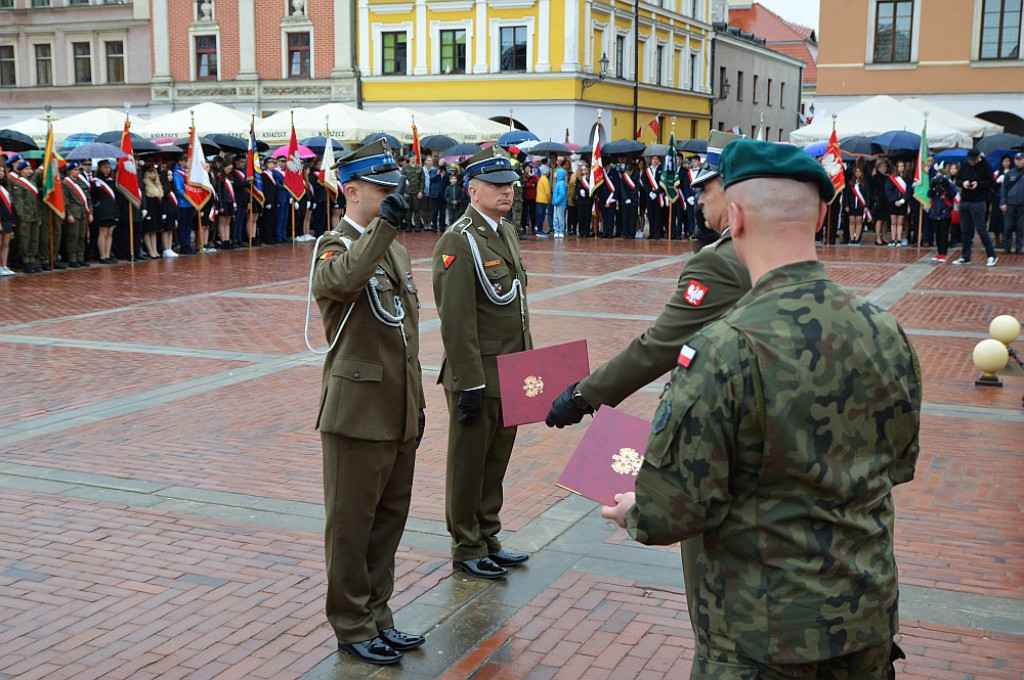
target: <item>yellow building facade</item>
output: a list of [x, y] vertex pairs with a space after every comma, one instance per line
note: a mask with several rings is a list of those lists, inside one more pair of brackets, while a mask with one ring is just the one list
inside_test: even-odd
[[[712, 55], [708, 0], [663, 0], [659, 3], [581, 0], [420, 0], [407, 2], [357, 0], [359, 94], [367, 111], [403, 105], [431, 114], [455, 107], [506, 123], [510, 118], [545, 139], [588, 143], [600, 109], [603, 138], [634, 138], [637, 127], [643, 126], [642, 140], [667, 142], [674, 117], [676, 138], [704, 137], [710, 132]], [[648, 123], [659, 118], [661, 133], [657, 138]]]

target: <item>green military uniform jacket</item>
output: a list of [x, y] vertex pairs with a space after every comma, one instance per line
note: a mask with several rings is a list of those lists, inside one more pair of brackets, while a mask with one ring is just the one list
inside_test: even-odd
[[712, 654], [719, 639], [759, 664], [805, 663], [831, 659], [890, 640], [897, 629], [898, 582], [893, 549], [893, 486], [913, 479], [917, 454], [922, 382], [917, 356], [894, 317], [831, 282], [819, 262], [802, 262], [781, 267], [765, 275], [731, 312], [696, 335], [685, 345], [688, 367], [678, 366], [655, 415], [642, 468], [636, 480], [636, 504], [624, 517], [630, 534], [644, 544], [668, 544], [700, 534], [703, 546], [697, 560], [697, 626], [707, 634]]
[[[470, 206], [464, 215], [440, 237], [434, 251], [432, 266], [433, 285], [443, 344], [445, 352], [438, 381], [447, 390], [454, 392], [486, 386], [484, 397], [500, 398], [496, 356], [532, 349], [528, 310], [525, 297], [527, 279], [515, 228], [506, 220], [500, 221], [498, 234], [475, 208]], [[508, 295], [515, 285], [519, 292], [507, 305], [495, 304], [482, 288], [487, 284], [496, 295]], [[478, 277], [476, 261], [468, 239], [473, 240], [479, 252], [479, 263], [487, 283], [482, 284]]]
[[[18, 222], [22, 224], [40, 224], [43, 216], [43, 205], [41, 199], [41, 186], [42, 172], [36, 169], [28, 178], [11, 178], [12, 196], [12, 201], [18, 218]], [[24, 182], [30, 183], [36, 190], [34, 193], [31, 188], [25, 186]]]
[[401, 173], [406, 179], [406, 184], [405, 191], [406, 195], [414, 197], [419, 193], [424, 191], [425, 185], [425, 168], [421, 165], [415, 165], [412, 163], [408, 163], [401, 168]]
[[[313, 275], [313, 292], [320, 310], [328, 341], [332, 341], [346, 313], [352, 310], [336, 346], [326, 355], [317, 427], [322, 431], [370, 441], [405, 441], [418, 435], [418, 413], [425, 405], [418, 351], [418, 294], [407, 249], [395, 241], [396, 229], [378, 217], [361, 234], [344, 218], [339, 224], [339, 230], [327, 232], [318, 244]], [[387, 314], [397, 318], [396, 295], [405, 314], [400, 326], [388, 326], [377, 317]], [[373, 290], [381, 308], [375, 313], [368, 286]]]
[[627, 397], [672, 369], [676, 364], [680, 349], [684, 342], [707, 324], [725, 314], [751, 287], [750, 275], [737, 257], [732, 238], [727, 233], [721, 240], [691, 258], [682, 269], [675, 292], [652, 326], [634, 340], [614, 357], [581, 382], [577, 389], [590, 406], [608, 405], [615, 406]]
[[[62, 179], [62, 184], [65, 206], [65, 222], [68, 215], [73, 216], [77, 224], [83, 225], [87, 225], [89, 215], [92, 211], [92, 203], [88, 184], [80, 178], [77, 182], [69, 177]], [[73, 182], [81, 189], [82, 194], [69, 186], [68, 182]]]

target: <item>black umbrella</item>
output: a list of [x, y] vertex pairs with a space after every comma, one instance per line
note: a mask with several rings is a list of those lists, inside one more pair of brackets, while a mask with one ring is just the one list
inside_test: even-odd
[[645, 144], [637, 140], [623, 139], [614, 140], [601, 147], [602, 154], [615, 155], [625, 155], [642, 153], [646, 148]]
[[975, 146], [983, 153], [988, 154], [997, 150], [1018, 148], [1024, 143], [1024, 137], [1015, 134], [1007, 133], [1002, 133], [982, 138]]
[[588, 144], [580, 147], [576, 150], [576, 153], [582, 155], [587, 155], [592, 154], [593, 150], [592, 146]]
[[17, 131], [9, 129], [2, 129], [0, 132], [0, 146], [6, 151], [19, 152], [39, 149], [39, 147], [29, 136]]
[[367, 136], [362, 140], [361, 144], [365, 145], [384, 138], [389, 147], [393, 150], [400, 150], [402, 146], [401, 142], [397, 138], [392, 135], [380, 132], [374, 133]]
[[[135, 133], [129, 133], [132, 144], [133, 151], [137, 153], [152, 153], [161, 151], [160, 147], [151, 141]], [[111, 144], [120, 147], [123, 130], [113, 130], [102, 133], [93, 140], [95, 142]]]
[[463, 156], [472, 156], [481, 151], [481, 147], [475, 144], [467, 143], [459, 143], [447, 148], [442, 151], [442, 155], [446, 157]]
[[[200, 136], [199, 139], [202, 149], [203, 154], [207, 156], [219, 154], [221, 150], [221, 146], [207, 136]], [[189, 147], [191, 142], [190, 137], [181, 137], [174, 140], [174, 144], [186, 151]]]
[[65, 160], [79, 160], [103, 158], [126, 158], [127, 156], [120, 148], [111, 144], [98, 142], [92, 142], [74, 148], [64, 155]]
[[682, 152], [699, 153], [706, 153], [708, 145], [706, 139], [694, 138], [685, 140], [677, 144], [677, 150]]
[[644, 151], [644, 156], [666, 156], [668, 152], [668, 146], [666, 145], [654, 143], [648, 146]]
[[881, 146], [875, 143], [872, 138], [864, 136], [855, 135], [843, 138], [839, 140], [840, 150], [852, 154], [866, 156], [873, 156], [882, 154], [884, 150]]
[[[323, 155], [325, 151], [328, 142], [328, 138], [324, 136], [315, 136], [303, 139], [299, 143], [305, 146], [318, 155]], [[329, 139], [334, 152], [339, 152], [344, 150], [343, 145], [335, 139]]]
[[[248, 149], [248, 139], [222, 133], [213, 133], [205, 136], [206, 138], [221, 147], [222, 150], [233, 153], [246, 153]], [[270, 149], [264, 142], [262, 151]], [[257, 142], [257, 151], [259, 151], [260, 142]]]
[[921, 145], [921, 137], [914, 133], [901, 130], [884, 132], [873, 139], [873, 141], [885, 149], [915, 151], [919, 150]]
[[438, 151], [442, 151], [458, 143], [454, 138], [444, 135], [436, 134], [426, 136], [420, 139], [420, 147], [423, 149]]
[[551, 141], [547, 141], [545, 142], [540, 142], [529, 148], [528, 152], [532, 154], [555, 153], [566, 154], [570, 153], [570, 149], [563, 144]]

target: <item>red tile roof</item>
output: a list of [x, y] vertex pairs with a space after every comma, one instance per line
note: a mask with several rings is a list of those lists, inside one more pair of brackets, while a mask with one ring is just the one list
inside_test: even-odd
[[805, 62], [803, 80], [804, 84], [817, 84], [817, 71], [816, 67], [817, 51], [816, 36], [814, 30], [785, 20], [759, 3], [755, 2], [748, 8], [730, 8], [728, 25], [736, 27], [743, 31], [752, 33], [756, 36], [765, 38], [767, 47], [778, 52], [797, 58]]

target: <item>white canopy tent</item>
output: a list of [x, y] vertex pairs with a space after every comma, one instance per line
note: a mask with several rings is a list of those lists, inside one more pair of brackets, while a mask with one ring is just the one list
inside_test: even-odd
[[908, 98], [900, 100], [900, 103], [920, 111], [929, 113], [929, 142], [931, 137], [931, 122], [937, 121], [964, 132], [974, 138], [980, 138], [986, 136], [998, 134], [1003, 132], [1003, 126], [975, 117], [961, 114], [921, 98]]
[[[923, 113], [886, 95], [878, 95], [835, 114], [835, 128], [839, 138], [858, 135], [873, 138], [887, 131], [900, 130], [921, 134], [925, 119]], [[928, 144], [931, 149], [970, 148], [973, 144], [972, 136], [934, 119], [929, 119], [927, 133]], [[809, 125], [790, 132], [790, 141], [800, 146], [829, 139], [833, 128], [833, 116], [818, 117]]]
[[251, 116], [222, 105], [211, 102], [205, 102], [200, 104], [164, 115], [133, 127], [133, 132], [146, 137], [181, 137], [188, 136], [193, 114], [198, 134], [205, 135], [216, 133], [225, 133], [247, 138], [250, 126]]
[[[109, 131], [123, 129], [126, 115], [124, 111], [120, 111], [108, 108], [97, 108], [67, 117], [53, 123], [55, 136], [62, 139], [70, 135], [78, 133], [88, 133], [101, 134]], [[146, 121], [135, 116], [129, 116], [134, 132], [137, 125], [143, 125]]]
[[[31, 117], [6, 126], [6, 128], [20, 132], [30, 137], [42, 148], [45, 144], [48, 131], [48, 126], [45, 117]], [[55, 141], [59, 146], [59, 142], [68, 135], [57, 135], [55, 130]], [[51, 122], [57, 122], [55, 119]]]
[[453, 136], [450, 126], [444, 121], [428, 114], [401, 107], [397, 107], [374, 114], [382, 126], [398, 132], [391, 133], [407, 144], [412, 142], [412, 123], [415, 122], [420, 138], [433, 134], [445, 134]]
[[375, 132], [386, 132], [397, 136], [401, 132], [372, 113], [339, 103], [330, 103], [310, 109], [300, 107], [280, 111], [257, 122], [255, 128], [257, 137], [270, 144], [285, 144], [289, 141], [293, 116], [297, 139], [323, 135], [328, 128], [332, 138], [341, 141], [358, 141]]
[[471, 142], [475, 143], [497, 139], [500, 135], [509, 130], [507, 125], [493, 121], [478, 115], [454, 109], [450, 109], [432, 116], [446, 123], [451, 131], [445, 133], [458, 139], [462, 137], [461, 141]]

